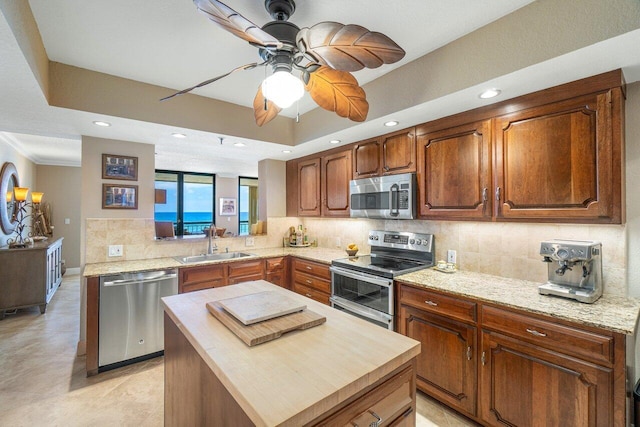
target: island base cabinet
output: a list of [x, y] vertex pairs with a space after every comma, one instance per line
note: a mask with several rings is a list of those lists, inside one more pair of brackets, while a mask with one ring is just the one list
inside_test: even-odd
[[483, 331], [482, 336], [482, 347], [479, 394], [481, 419], [486, 426], [507, 426], [530, 427], [541, 426], [574, 427], [602, 427], [614, 425], [612, 395], [613, 373], [612, 369], [595, 365], [563, 354], [533, 346], [517, 339], [493, 332]]
[[241, 427], [254, 425], [242, 409], [210, 369], [171, 319], [165, 312], [164, 319], [165, 349], [164, 354], [165, 378], [164, 425], [168, 427], [197, 426], [234, 426]]

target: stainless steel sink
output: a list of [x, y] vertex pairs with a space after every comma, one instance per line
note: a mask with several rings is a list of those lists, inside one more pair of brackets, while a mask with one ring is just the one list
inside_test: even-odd
[[231, 259], [242, 258], [252, 256], [254, 255], [250, 253], [238, 252], [229, 252], [227, 253], [223, 253], [205, 254], [192, 256], [180, 257], [174, 257], [178, 262], [185, 264], [190, 264], [204, 262], [208, 261], [225, 260]]

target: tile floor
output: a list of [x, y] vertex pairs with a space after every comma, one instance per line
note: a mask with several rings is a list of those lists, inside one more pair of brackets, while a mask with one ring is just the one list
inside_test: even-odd
[[[103, 373], [86, 379], [84, 357], [76, 357], [76, 349], [79, 333], [79, 296], [80, 276], [64, 276], [63, 282], [49, 305], [45, 314], [41, 316], [37, 307], [19, 310], [14, 314], [8, 314], [0, 323], [0, 424], [15, 426], [43, 425], [50, 426], [163, 426], [163, 361], [161, 357]], [[434, 401], [420, 392], [417, 401], [417, 425], [423, 427], [455, 426], [460, 427], [477, 425]]]

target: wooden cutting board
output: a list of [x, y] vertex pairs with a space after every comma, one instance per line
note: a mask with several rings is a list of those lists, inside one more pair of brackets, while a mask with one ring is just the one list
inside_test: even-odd
[[274, 318], [250, 325], [245, 325], [228, 312], [220, 305], [218, 301], [213, 301], [206, 304], [208, 311], [228, 328], [244, 342], [249, 346], [253, 346], [273, 340], [290, 331], [307, 329], [316, 326], [320, 325], [326, 321], [326, 317], [309, 310], [305, 310], [290, 314]]
[[234, 316], [244, 324], [248, 325], [303, 310], [306, 308], [306, 304], [294, 300], [274, 291], [264, 291], [236, 297], [219, 300], [218, 302], [226, 311]]

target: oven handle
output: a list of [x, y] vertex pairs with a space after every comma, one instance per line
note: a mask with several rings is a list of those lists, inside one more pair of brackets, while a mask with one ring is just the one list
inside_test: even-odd
[[344, 269], [339, 267], [331, 266], [330, 269], [331, 272], [356, 280], [361, 280], [377, 285], [389, 288], [393, 286], [393, 280], [387, 279], [361, 272], [354, 272], [350, 270]]
[[369, 319], [375, 320], [384, 323], [390, 324], [393, 319], [392, 316], [385, 313], [378, 312], [374, 314], [368, 311], [361, 309], [358, 305], [332, 296], [330, 300], [333, 305], [336, 305]]

